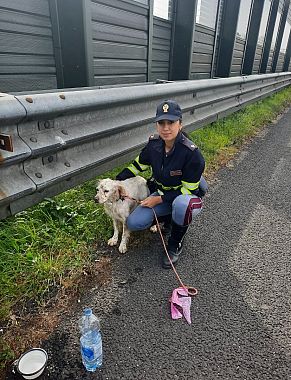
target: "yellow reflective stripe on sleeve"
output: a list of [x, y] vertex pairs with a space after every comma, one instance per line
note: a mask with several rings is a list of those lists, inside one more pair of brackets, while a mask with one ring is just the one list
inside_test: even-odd
[[199, 185], [200, 182], [194, 183], [190, 183], [185, 181], [181, 181], [182, 183], [182, 185], [174, 186], [171, 187], [165, 186], [161, 183], [157, 181], [156, 180], [157, 185], [162, 188], [162, 189], [167, 191], [180, 189], [181, 193], [184, 194], [191, 194], [191, 191], [198, 189]]
[[132, 164], [131, 165], [127, 167], [135, 176], [139, 174], [139, 170]]
[[135, 160], [143, 171], [146, 170], [147, 170], [147, 168], [151, 165], [148, 165], [140, 163], [139, 159], [139, 155]]
[[183, 195], [190, 194], [191, 194], [190, 190], [186, 189], [188, 188], [183, 187], [181, 188], [181, 192]]
[[190, 183], [185, 181], [181, 181], [184, 188], [188, 189], [189, 190], [193, 190], [191, 191], [198, 189], [200, 181], [199, 181], [196, 183]]
[[164, 195], [163, 191], [162, 191], [158, 189], [157, 191], [159, 195]]
[[157, 181], [156, 182], [157, 184], [165, 190], [176, 190], [180, 188], [181, 186], [181, 185], [169, 187], [165, 186]]

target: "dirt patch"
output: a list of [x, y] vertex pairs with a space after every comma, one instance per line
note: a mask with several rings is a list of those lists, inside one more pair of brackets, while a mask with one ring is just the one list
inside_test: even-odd
[[[24, 317], [19, 315], [24, 313], [15, 314], [11, 316], [6, 332], [2, 335], [3, 341], [8, 343], [16, 358], [26, 350], [33, 347], [40, 347], [43, 340], [48, 338], [58, 325], [63, 317], [77, 305], [82, 294], [89, 288], [93, 286], [101, 286], [108, 282], [111, 278], [112, 259], [106, 256], [94, 261], [84, 268], [82, 272], [73, 278], [63, 281], [61, 288], [54, 297], [49, 300], [45, 307], [28, 314]], [[0, 379], [4, 380], [12, 362], [10, 360], [0, 374]]]

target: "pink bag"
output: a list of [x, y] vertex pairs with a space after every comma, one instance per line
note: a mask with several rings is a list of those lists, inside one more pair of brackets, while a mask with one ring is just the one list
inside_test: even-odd
[[174, 289], [174, 290], [170, 299], [171, 307], [171, 313], [172, 319], [179, 319], [183, 317], [181, 316], [184, 316], [189, 325], [190, 323], [191, 325], [191, 317], [190, 313], [191, 299], [187, 290], [187, 289], [181, 287]]

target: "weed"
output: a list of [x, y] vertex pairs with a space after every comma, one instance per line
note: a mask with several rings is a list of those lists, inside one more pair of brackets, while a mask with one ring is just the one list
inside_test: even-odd
[[5, 366], [5, 363], [14, 359], [14, 354], [10, 347], [8, 343], [6, 343], [4, 339], [0, 337], [0, 370], [3, 370]]

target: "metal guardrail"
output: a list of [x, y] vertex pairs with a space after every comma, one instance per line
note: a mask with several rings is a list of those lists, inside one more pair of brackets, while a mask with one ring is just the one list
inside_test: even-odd
[[183, 112], [183, 123], [186, 130], [191, 131], [236, 111], [248, 104], [267, 96], [291, 84], [291, 72], [228, 78], [178, 82], [137, 86], [101, 89], [87, 89], [72, 91], [10, 95], [0, 93], [0, 220], [13, 215], [39, 202], [47, 197], [53, 196], [86, 181], [103, 172], [131, 160], [145, 143], [154, 130], [153, 120], [157, 103], [168, 98], [174, 98], [181, 105]]

